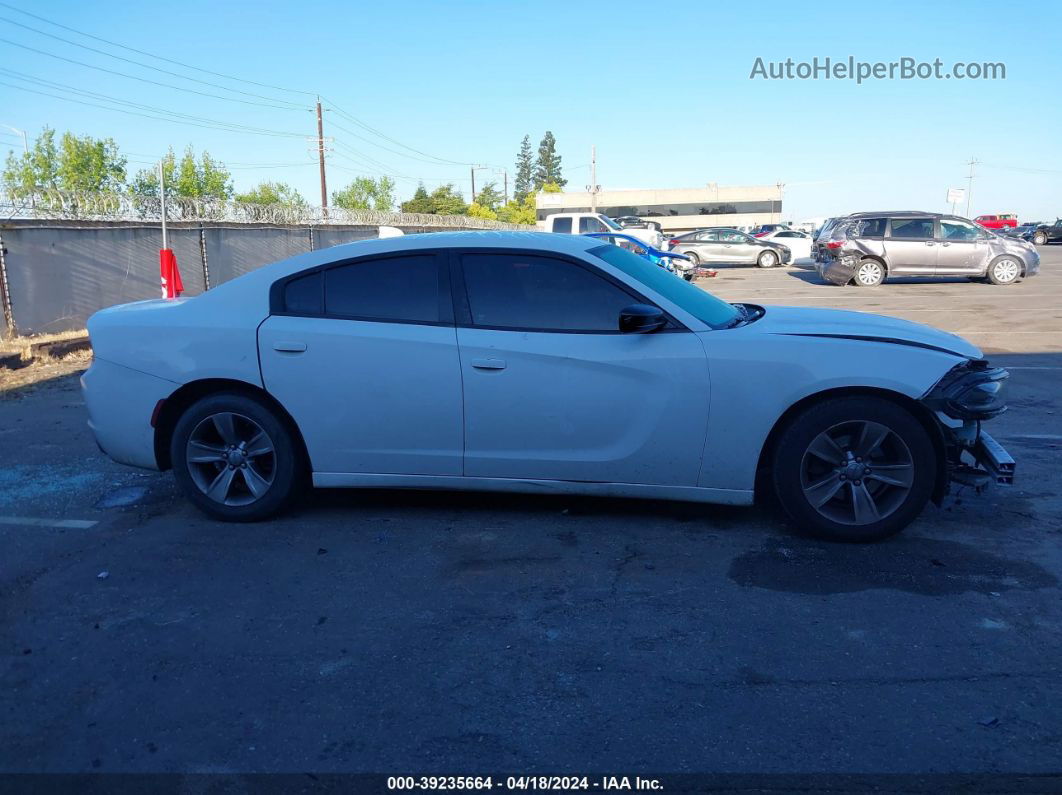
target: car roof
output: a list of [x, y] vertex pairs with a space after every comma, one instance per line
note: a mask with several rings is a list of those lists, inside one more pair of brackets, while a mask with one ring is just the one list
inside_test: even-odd
[[938, 213], [927, 212], [921, 211], [905, 210], [903, 211], [887, 211], [863, 212], [853, 213], [844, 217], [851, 218], [874, 217], [943, 217]]

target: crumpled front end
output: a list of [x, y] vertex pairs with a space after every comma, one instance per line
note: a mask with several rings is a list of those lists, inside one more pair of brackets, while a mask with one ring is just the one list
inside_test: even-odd
[[1003, 413], [1007, 409], [1006, 399], [1009, 374], [1004, 368], [990, 366], [986, 359], [973, 359], [954, 366], [920, 401], [934, 413], [938, 420], [946, 450], [947, 481], [980, 489], [992, 484], [1008, 485], [1013, 483], [1016, 465], [1012, 456], [982, 428], [982, 423]]

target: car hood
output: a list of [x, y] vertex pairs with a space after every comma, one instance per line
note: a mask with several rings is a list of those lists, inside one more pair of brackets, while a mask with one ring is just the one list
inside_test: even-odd
[[765, 315], [749, 326], [767, 334], [858, 340], [882, 344], [897, 344], [935, 350], [966, 358], [982, 359], [982, 352], [975, 346], [959, 336], [922, 324], [891, 317], [845, 310], [765, 306]]

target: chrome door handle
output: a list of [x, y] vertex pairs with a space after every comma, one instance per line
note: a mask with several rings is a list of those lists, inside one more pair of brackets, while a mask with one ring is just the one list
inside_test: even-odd
[[278, 341], [273, 343], [273, 349], [280, 352], [300, 353], [306, 351], [307, 347], [305, 343], [290, 341]]
[[936, 242], [932, 241], [926, 241], [926, 243], [924, 243], [928, 246], [934, 246]]
[[472, 367], [477, 369], [494, 370], [501, 370], [506, 368], [506, 361], [499, 359], [472, 359], [471, 362]]
[[941, 245], [945, 247], [949, 246], [951, 244], [948, 242], [943, 242]]

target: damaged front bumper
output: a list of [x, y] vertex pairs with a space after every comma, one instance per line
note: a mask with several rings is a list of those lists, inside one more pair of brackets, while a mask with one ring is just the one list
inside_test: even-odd
[[1002, 414], [1006, 409], [1006, 389], [1009, 373], [1003, 368], [991, 367], [985, 359], [965, 361], [952, 369], [922, 398], [922, 403], [935, 414], [945, 450], [943, 488], [938, 489], [938, 502], [947, 492], [947, 485], [952, 482], [980, 489], [992, 484], [1009, 485], [1013, 483], [1016, 465], [1012, 456], [990, 435], [982, 429], [982, 422]]

